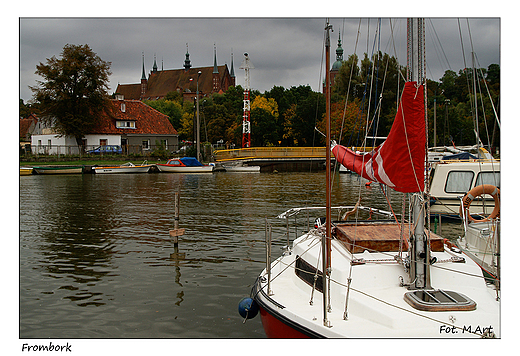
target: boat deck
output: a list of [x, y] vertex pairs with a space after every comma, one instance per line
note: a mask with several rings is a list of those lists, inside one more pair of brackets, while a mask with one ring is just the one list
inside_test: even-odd
[[[369, 221], [371, 222], [346, 223], [336, 224], [336, 236], [346, 247], [352, 253], [360, 253], [366, 250], [384, 252], [395, 252], [399, 251], [400, 240], [401, 232], [400, 225], [396, 223], [387, 221], [381, 222]], [[441, 252], [444, 250], [443, 238], [431, 232], [430, 235], [430, 242], [432, 251]], [[407, 247], [407, 238], [409, 235], [408, 225], [405, 225], [403, 235], [405, 238], [403, 245], [405, 250]]]

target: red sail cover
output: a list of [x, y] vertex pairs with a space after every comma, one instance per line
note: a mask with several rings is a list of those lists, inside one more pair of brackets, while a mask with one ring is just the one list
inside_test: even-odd
[[396, 117], [387, 139], [372, 151], [364, 154], [358, 154], [343, 146], [337, 144], [332, 150], [336, 160], [348, 169], [357, 173], [367, 179], [385, 184], [397, 191], [406, 193], [413, 192], [419, 192], [424, 190], [425, 140], [424, 91], [424, 85], [417, 86], [417, 82], [406, 82]]

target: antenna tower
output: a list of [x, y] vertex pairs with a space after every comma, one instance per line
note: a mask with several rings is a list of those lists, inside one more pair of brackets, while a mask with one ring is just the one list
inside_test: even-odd
[[255, 69], [249, 58], [248, 53], [243, 54], [245, 57], [239, 69], [245, 69], [245, 85], [244, 94], [243, 123], [243, 127], [242, 148], [247, 148], [251, 147], [251, 136], [250, 113], [250, 72], [249, 74], [250, 69]]

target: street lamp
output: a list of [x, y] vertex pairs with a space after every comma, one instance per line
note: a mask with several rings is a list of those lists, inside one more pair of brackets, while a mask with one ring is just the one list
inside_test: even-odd
[[197, 160], [201, 161], [200, 160], [200, 127], [199, 106], [199, 81], [200, 75], [203, 73], [200, 71], [198, 71], [197, 83], [196, 96], [196, 106], [197, 126], [197, 135], [196, 139], [197, 155]]

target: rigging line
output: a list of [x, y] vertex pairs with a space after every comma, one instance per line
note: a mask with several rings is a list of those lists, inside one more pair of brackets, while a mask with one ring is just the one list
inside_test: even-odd
[[468, 30], [470, 41], [472, 57], [472, 63], [473, 83], [473, 87], [474, 91], [473, 91], [475, 103], [474, 101], [474, 112], [475, 116], [474, 121], [475, 132], [477, 133], [477, 149], [481, 148], [480, 147], [480, 136], [479, 129], [478, 106], [477, 96], [476, 81], [477, 83], [476, 73], [475, 54], [472, 39], [471, 32], [469, 24], [469, 19], [466, 19]]
[[[279, 263], [284, 265], [285, 267], [276, 275], [271, 278], [271, 282], [273, 281], [290, 267], [296, 262], [296, 258], [289, 264], [287, 264], [283, 263], [281, 259], [279, 259], [275, 261], [277, 265]], [[302, 253], [302, 256], [312, 248], [319, 243], [320, 243], [320, 239], [316, 239], [312, 245], [306, 250]], [[261, 287], [258, 291], [253, 297], [253, 298], [260, 293], [261, 290], [267, 287], [267, 283], [265, 286]]]
[[482, 68], [480, 68], [480, 63], [479, 63], [477, 55], [475, 54], [476, 61], [479, 68], [480, 73], [483, 79], [484, 86], [486, 89], [492, 108], [499, 128], [500, 130], [500, 123], [498, 115], [496, 111], [495, 106], [488, 87], [487, 82], [484, 78], [484, 74], [483, 73]]
[[[478, 87], [478, 92], [480, 93], [479, 98], [480, 96], [480, 102], [482, 113], [484, 126], [486, 134], [489, 151], [491, 152], [491, 143], [487, 122], [485, 107], [483, 99], [482, 91], [480, 81], [477, 77], [475, 80], [477, 81]], [[482, 77], [482, 81], [485, 81], [485, 79], [482, 72], [481, 73]], [[476, 55], [475, 53], [475, 57], [478, 65], [478, 58], [477, 60]], [[478, 69], [476, 73], [478, 77], [479, 70], [478, 72]]]
[[[430, 17], [429, 19], [429, 23], [432, 29], [438, 44], [446, 62], [448, 68], [451, 70], [451, 67], [448, 59], [443, 48], [442, 43], [441, 41], [440, 41], [432, 21]], [[435, 41], [432, 41], [433, 44], [436, 49], [437, 49]]]
[[347, 87], [347, 91], [344, 108], [342, 122], [338, 143], [339, 145], [341, 142], [342, 134], [343, 132], [346, 113], [348, 101], [350, 93], [350, 88], [352, 81], [353, 72], [354, 66], [355, 65], [357, 66], [357, 62], [353, 63], [356, 55], [358, 42], [360, 34], [361, 19], [359, 19], [359, 21], [356, 39], [355, 43], [354, 54], [351, 58], [352, 59], [351, 68], [348, 86]]

